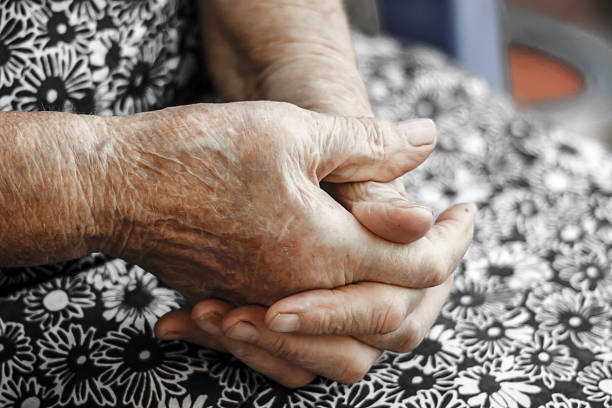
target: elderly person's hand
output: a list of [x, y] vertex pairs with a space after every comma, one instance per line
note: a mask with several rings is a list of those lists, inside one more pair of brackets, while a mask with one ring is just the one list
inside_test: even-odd
[[[287, 386], [296, 387], [309, 383], [316, 374], [350, 383], [359, 379], [367, 372], [382, 350], [407, 351], [419, 344], [434, 321], [449, 292], [452, 281], [452, 276], [437, 287], [421, 290], [411, 289], [371, 282], [363, 282], [334, 289], [304, 292], [279, 301], [268, 310], [258, 306], [248, 306], [235, 309], [228, 303], [217, 300], [210, 300], [199, 303], [192, 311], [175, 311], [162, 318], [155, 329], [160, 338], [179, 338], [231, 353], [255, 369]], [[409, 245], [391, 245], [396, 248], [423, 250], [424, 253], [412, 252], [410, 259], [404, 259], [403, 269], [415, 269], [426, 275], [433, 271], [422, 262], [428, 257], [443, 265], [441, 270], [452, 271], [459, 261], [471, 239], [474, 210], [469, 204], [451, 208], [441, 216], [435, 226], [421, 239], [418, 233], [404, 234], [406, 240], [418, 240]], [[375, 119], [345, 119], [349, 123], [353, 121], [378, 123]], [[455, 236], [444, 248], [434, 243], [443, 240]], [[408, 167], [416, 166], [427, 154], [423, 154]], [[426, 255], [432, 244], [436, 248], [431, 255]], [[337, 148], [327, 143], [326, 148], [333, 152]], [[360, 150], [358, 144], [350, 143], [356, 151]], [[384, 275], [368, 279], [385, 279]], [[407, 216], [403, 222], [411, 223]], [[373, 187], [384, 187], [375, 183]]]
[[[450, 279], [440, 287], [423, 290], [414, 290], [375, 283], [363, 283], [327, 291], [307, 292], [279, 302], [269, 310], [252, 306], [233, 310], [229, 304], [217, 300], [203, 301], [192, 310], [194, 320], [190, 320], [190, 311], [174, 311], [162, 318], [155, 329], [160, 337], [181, 338], [220, 350], [228, 351], [258, 371], [287, 386], [295, 387], [308, 383], [315, 373], [348, 382], [362, 378], [380, 352], [367, 345], [383, 350], [407, 351], [418, 345], [433, 322], [450, 289]], [[203, 0], [204, 33], [211, 69], [218, 88], [229, 99], [255, 98], [285, 100], [316, 111], [348, 116], [372, 116], [366, 92], [356, 67], [344, 16], [339, 1], [297, 1], [289, 5], [272, 0], [258, 2], [238, 1], [231, 4], [215, 0]], [[373, 182], [321, 184], [331, 196], [341, 203], [368, 229], [383, 238], [397, 243], [410, 243], [422, 237], [428, 230], [432, 221], [431, 212], [410, 202], [400, 179], [390, 183]], [[273, 322], [279, 311], [299, 311], [299, 331], [309, 336], [279, 334], [269, 330], [286, 331], [286, 327]], [[238, 320], [252, 322], [259, 336], [246, 342], [231, 339], [237, 330], [230, 330]], [[298, 326], [294, 316], [283, 319], [287, 326]], [[256, 24], [243, 25], [246, 16]], [[343, 334], [357, 337], [338, 337]]]
[[454, 208], [430, 231], [428, 238], [409, 245], [394, 244], [377, 237], [361, 226], [350, 213], [319, 187], [319, 181], [342, 182], [369, 180], [387, 181], [394, 179], [417, 165], [432, 151], [436, 131], [429, 119], [396, 124], [374, 119], [352, 119], [319, 114], [284, 103], [268, 102], [247, 102], [231, 104], [193, 105], [107, 120], [116, 137], [109, 157], [108, 176], [112, 190], [106, 192], [105, 200], [115, 203], [117, 214], [105, 252], [129, 260], [156, 274], [193, 302], [212, 295], [238, 304], [256, 303], [268, 305], [291, 294], [314, 288], [332, 288], [360, 281], [375, 281], [417, 288], [435, 286], [445, 281], [469, 245], [472, 216], [461, 207]]

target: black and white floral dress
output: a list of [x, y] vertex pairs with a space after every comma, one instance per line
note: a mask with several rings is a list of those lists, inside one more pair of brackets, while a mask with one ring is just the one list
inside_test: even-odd
[[[452, 293], [423, 344], [411, 354], [387, 354], [359, 384], [345, 385], [322, 379], [293, 392], [268, 381], [230, 356], [177, 341], [158, 341], [151, 333], [156, 319], [183, 304], [182, 297], [139, 267], [99, 254], [52, 265], [0, 270], [0, 407], [203, 407], [375, 407], [454, 408], [477, 407], [612, 408], [612, 156], [585, 138], [518, 113], [508, 101], [491, 93], [485, 82], [453, 68], [443, 56], [426, 48], [404, 48], [389, 38], [369, 38], [355, 35], [356, 52], [377, 115], [392, 120], [432, 116], [440, 126], [439, 147], [423, 166], [406, 176], [405, 183], [412, 195], [439, 211], [458, 201], [476, 201], [480, 207], [474, 243], [460, 266]], [[176, 90], [195, 80], [194, 36], [185, 31], [194, 26], [191, 5], [175, 0], [0, 0], [0, 107], [4, 110], [53, 110], [122, 115], [178, 103]]]

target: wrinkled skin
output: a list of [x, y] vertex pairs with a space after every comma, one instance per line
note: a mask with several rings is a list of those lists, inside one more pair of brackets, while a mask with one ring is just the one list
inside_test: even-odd
[[[390, 181], [412, 168], [431, 152], [435, 138], [435, 130], [430, 121], [409, 122], [399, 125], [373, 119], [349, 119], [318, 114], [283, 103], [255, 102], [219, 105], [194, 105], [137, 115], [129, 119], [115, 118], [115, 125], [125, 130], [125, 120], [130, 120], [132, 132], [124, 132], [119, 156], [123, 157], [122, 172], [115, 180], [122, 196], [122, 221], [115, 229], [109, 252], [135, 262], [157, 275], [192, 301], [213, 295], [238, 304], [252, 303], [269, 304], [285, 296], [312, 288], [331, 288], [357, 281], [373, 279], [413, 287], [426, 287], [444, 282], [451, 272], [422, 256], [417, 268], [405, 268], [412, 253], [424, 245], [434, 250], [433, 244], [419, 241], [419, 245], [403, 246], [380, 239], [359, 224], [351, 214], [319, 188], [319, 181], [340, 182], [368, 180]], [[460, 251], [464, 252], [469, 240]]]

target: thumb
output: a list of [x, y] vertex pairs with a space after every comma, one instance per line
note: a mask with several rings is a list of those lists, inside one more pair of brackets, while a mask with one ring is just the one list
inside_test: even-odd
[[367, 181], [389, 182], [397, 178], [421, 164], [433, 150], [437, 136], [436, 126], [431, 119], [419, 119], [395, 123], [373, 118], [354, 118], [320, 115], [324, 118], [317, 121], [318, 127], [317, 134], [322, 159], [317, 169], [319, 180], [336, 183]]

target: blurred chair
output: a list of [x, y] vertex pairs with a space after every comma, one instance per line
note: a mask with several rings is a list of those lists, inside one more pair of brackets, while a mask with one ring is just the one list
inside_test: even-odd
[[[598, 137], [612, 139], [612, 52], [611, 42], [593, 28], [546, 15], [544, 7], [537, 11], [525, 8], [507, 7], [503, 0], [348, 0], [348, 7], [351, 20], [366, 32], [373, 33], [383, 30], [401, 39], [427, 43], [438, 47], [453, 57], [465, 68], [487, 79], [494, 88], [512, 93], [519, 105], [561, 122], [565, 125]], [[529, 0], [522, 0], [522, 5], [543, 3]]]
[[[546, 89], [539, 85], [541, 97], [538, 101], [537, 93], [532, 94], [536, 97], [530, 100], [528, 95], [519, 95], [515, 89], [515, 96], [526, 106], [577, 130], [589, 132], [588, 134], [609, 140], [612, 133], [612, 59], [612, 45], [605, 37], [588, 28], [539, 13], [519, 8], [508, 8], [504, 16], [506, 43], [513, 47], [522, 47], [522, 52], [531, 52], [535, 55], [540, 54], [540, 69], [546, 65], [546, 57], [558, 63], [557, 75], [565, 75], [566, 81], [559, 79], [557, 90], [562, 92], [565, 85], [567, 93], [556, 96], [552, 94], [547, 98]], [[545, 84], [546, 77], [554, 74], [543, 71], [538, 78], [536, 71], [531, 82]], [[579, 81], [575, 86], [569, 83], [572, 70]], [[516, 70], [513, 74], [516, 88], [520, 85]], [[513, 70], [521, 68], [513, 63]]]

